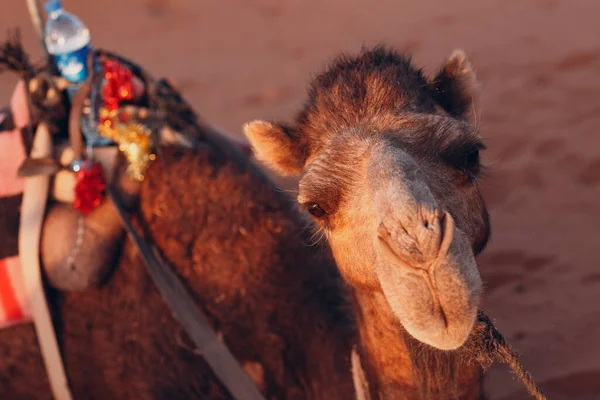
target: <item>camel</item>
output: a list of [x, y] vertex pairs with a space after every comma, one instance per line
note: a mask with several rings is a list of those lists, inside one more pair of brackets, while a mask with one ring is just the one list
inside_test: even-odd
[[479, 153], [484, 147], [476, 128], [473, 110], [477, 92], [476, 76], [464, 52], [455, 50], [434, 79], [428, 79], [412, 65], [408, 57], [382, 47], [364, 50], [357, 56], [342, 56], [312, 81], [306, 103], [292, 124], [272, 123], [258, 120], [245, 124], [245, 133], [253, 147], [256, 157], [278, 173], [299, 178], [297, 201], [301, 209], [311, 214], [316, 228], [327, 239], [341, 275], [351, 290], [360, 338], [359, 352], [371, 398], [409, 399], [424, 398], [478, 398], [481, 394], [481, 369], [463, 357], [469, 346], [465, 346], [476, 320], [482, 285], [474, 257], [484, 249], [490, 233], [490, 223], [478, 183], [482, 168]]
[[[475, 79], [463, 53], [453, 54], [437, 78], [428, 83], [404, 58], [378, 48], [351, 59], [342, 59], [314, 82], [310, 101], [294, 127], [254, 121], [244, 129], [259, 158], [269, 162], [280, 172], [300, 176], [299, 201], [308, 213], [301, 211], [229, 141], [201, 125], [201, 147], [191, 150], [173, 146], [164, 147], [140, 188], [138, 224], [185, 283], [202, 310], [266, 398], [304, 399], [431, 398], [480, 398], [482, 369], [472, 357], [482, 340], [477, 329], [472, 331], [481, 288], [473, 256], [484, 248], [489, 232], [487, 213], [475, 182], [480, 168], [477, 151], [482, 147], [468, 120]], [[75, 398], [152, 399], [229, 398], [161, 299], [132, 243], [127, 239], [117, 261], [97, 288], [71, 292], [47, 288], [69, 380]], [[0, 332], [0, 392], [8, 398], [50, 398], [49, 392], [32, 325], [19, 325]], [[327, 238], [315, 245], [308, 214]], [[370, 182], [362, 192], [351, 185]], [[327, 179], [318, 179], [329, 165]], [[361, 171], [365, 163], [376, 167]], [[368, 106], [357, 108], [356, 101]]]

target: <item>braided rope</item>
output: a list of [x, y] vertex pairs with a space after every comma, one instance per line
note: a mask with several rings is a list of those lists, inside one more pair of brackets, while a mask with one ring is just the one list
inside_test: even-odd
[[486, 354], [479, 354], [479, 361], [485, 370], [488, 368], [494, 360], [508, 365], [513, 371], [526, 388], [529, 394], [537, 400], [546, 400], [547, 398], [541, 389], [536, 383], [531, 375], [520, 362], [517, 354], [507, 342], [501, 333], [500, 333], [491, 319], [481, 311], [479, 310], [477, 324], [475, 328], [478, 332], [475, 334], [482, 334], [486, 347], [484, 350]]

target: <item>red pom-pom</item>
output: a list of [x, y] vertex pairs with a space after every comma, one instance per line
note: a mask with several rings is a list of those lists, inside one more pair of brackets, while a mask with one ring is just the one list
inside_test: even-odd
[[134, 96], [134, 92], [132, 76], [132, 72], [116, 61], [112, 60], [106, 60], [103, 62], [104, 76], [106, 81], [102, 89], [102, 97], [105, 107], [110, 110], [114, 110], [118, 108], [121, 101], [126, 100], [131, 100]]
[[75, 209], [79, 210], [82, 214], [87, 215], [97, 207], [101, 203], [104, 198], [104, 191], [106, 186], [104, 180], [102, 167], [97, 163], [91, 163], [90, 166], [86, 161], [81, 167], [76, 176], [75, 197], [73, 205]]

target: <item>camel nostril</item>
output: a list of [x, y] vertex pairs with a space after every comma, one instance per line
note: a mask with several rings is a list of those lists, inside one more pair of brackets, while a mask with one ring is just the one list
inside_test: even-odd
[[378, 247], [384, 256], [393, 261], [398, 258], [413, 267], [428, 269], [434, 261], [446, 255], [453, 240], [454, 223], [451, 215], [444, 211], [437, 208], [423, 208], [415, 215], [407, 217], [402, 222], [397, 216], [390, 216], [380, 223], [377, 230]]
[[437, 218], [439, 219], [440, 232], [442, 232], [442, 236], [445, 231], [446, 225], [446, 218], [448, 214], [445, 212], [440, 212], [440, 213]]
[[390, 235], [387, 229], [383, 223], [380, 223], [377, 232], [379, 238], [386, 241], [390, 239]]

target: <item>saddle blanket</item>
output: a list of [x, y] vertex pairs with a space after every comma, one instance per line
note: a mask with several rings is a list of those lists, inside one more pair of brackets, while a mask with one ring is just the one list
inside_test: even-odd
[[24, 83], [20, 81], [13, 92], [10, 103], [10, 107], [0, 109], [0, 329], [21, 323], [30, 322], [32, 318], [29, 308], [20, 260], [18, 252], [18, 239], [20, 219], [20, 208], [24, 185], [23, 179], [17, 177], [17, 170], [25, 158], [29, 140], [27, 100]]

